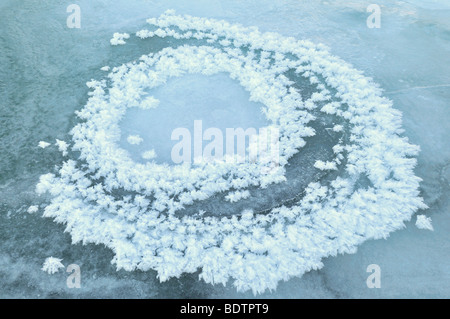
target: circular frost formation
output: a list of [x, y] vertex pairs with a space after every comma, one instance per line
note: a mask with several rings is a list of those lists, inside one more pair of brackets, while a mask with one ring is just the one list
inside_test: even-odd
[[[138, 38], [167, 37], [181, 41], [195, 40], [197, 45], [182, 45], [143, 56], [137, 61], [113, 68], [107, 79], [87, 83], [93, 89], [87, 105], [77, 114], [83, 121], [72, 130], [73, 141], [72, 150], [79, 151], [79, 155], [63, 163], [56, 174], [43, 174], [37, 187], [37, 193], [50, 192], [53, 197], [43, 215], [66, 224], [74, 242], [105, 244], [116, 253], [113, 261], [118, 267], [128, 270], [156, 270], [161, 281], [201, 269], [200, 277], [210, 283], [225, 283], [231, 278], [239, 291], [252, 289], [254, 293], [276, 288], [278, 282], [322, 266], [321, 258], [339, 253], [352, 253], [364, 240], [387, 237], [389, 233], [404, 226], [416, 210], [425, 207], [418, 191], [420, 179], [413, 174], [418, 148], [401, 135], [401, 113], [392, 108], [392, 103], [381, 96], [381, 90], [370, 80], [341, 60], [331, 55], [321, 46], [272, 33], [261, 33], [257, 30], [210, 19], [180, 16], [170, 10], [158, 18], [146, 20], [152, 28], [135, 33]], [[119, 122], [129, 107], [152, 108], [159, 102], [145, 92], [164, 83], [167, 79], [191, 73], [210, 75], [223, 72], [239, 82], [250, 94], [250, 100], [262, 103], [270, 127], [280, 130], [280, 155], [275, 166], [271, 159], [240, 163], [225, 161], [199, 163], [191, 166], [133, 162], [127, 152], [118, 146], [120, 138]], [[331, 132], [343, 132], [344, 137], [333, 148], [335, 158], [328, 162], [316, 161], [315, 168], [322, 170], [333, 170], [337, 172], [335, 180], [310, 183], [299, 200], [288, 206], [281, 205], [264, 214], [255, 214], [250, 209], [232, 217], [179, 216], [174, 213], [195, 201], [201, 201], [219, 192], [228, 192], [231, 197], [241, 193], [249, 196], [247, 188], [251, 186], [265, 187], [269, 184], [284, 182], [284, 165], [305, 143], [304, 138], [314, 135], [314, 130], [306, 125], [314, 118], [313, 111], [333, 116], [339, 124], [329, 128]], [[307, 80], [317, 90], [306, 100], [289, 78], [288, 73]]]

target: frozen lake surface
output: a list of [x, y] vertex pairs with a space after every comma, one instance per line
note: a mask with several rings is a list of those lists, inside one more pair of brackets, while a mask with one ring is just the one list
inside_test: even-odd
[[[240, 293], [232, 286], [210, 285], [198, 279], [198, 273], [186, 274], [160, 284], [154, 271], [117, 271], [111, 263], [113, 252], [99, 245], [72, 245], [70, 235], [64, 232], [65, 227], [41, 216], [42, 210], [49, 198], [36, 196], [35, 187], [40, 175], [53, 171], [55, 166], [62, 163], [62, 155], [54, 146], [43, 150], [37, 146], [40, 141], [70, 140], [69, 132], [78, 121], [74, 112], [87, 103], [88, 91], [85, 82], [106, 76], [100, 68], [106, 65], [115, 66], [138, 58], [149, 49], [158, 50], [158, 43], [149, 48], [131, 38], [125, 46], [112, 47], [109, 42], [114, 32], [134, 32], [145, 26], [145, 19], [158, 16], [168, 9], [175, 9], [177, 13], [225, 20], [293, 37], [327, 45], [330, 51], [374, 79], [394, 103], [394, 107], [403, 113], [403, 127], [410, 142], [421, 147], [415, 172], [421, 179], [421, 195], [430, 209], [416, 213], [431, 217], [434, 231], [421, 230], [415, 226], [416, 216], [404, 228], [393, 233], [387, 239], [367, 241], [355, 253], [326, 258], [322, 269], [279, 283], [277, 290], [257, 295], [263, 298], [282, 298], [435, 297], [448, 298], [450, 294], [450, 218], [450, 140], [448, 136], [450, 112], [450, 6], [444, 1], [381, 1], [381, 29], [368, 29], [366, 8], [372, 2], [322, 1], [303, 3], [296, 1], [197, 1], [192, 4], [184, 1], [116, 1], [113, 6], [100, 1], [80, 1], [82, 24], [80, 29], [69, 29], [66, 25], [66, 3], [47, 1], [36, 3], [32, 1], [3, 1], [0, 5], [0, 65], [2, 69], [0, 76], [0, 273], [1, 297], [26, 298], [178, 298], [204, 298], [253, 297], [252, 292]], [[144, 114], [130, 112], [124, 119], [121, 145], [138, 155], [147, 148], [154, 148], [164, 162], [169, 151], [164, 143], [131, 145], [125, 141], [130, 134], [148, 135], [167, 134], [173, 129], [159, 123], [173, 122], [174, 127], [190, 125], [195, 116], [209, 117], [212, 126], [226, 126], [237, 118], [241, 121], [238, 125], [258, 127], [266, 124], [256, 105], [252, 105], [242, 88], [227, 78], [217, 75], [213, 82], [194, 77], [187, 79], [196, 87], [206, 87], [206, 91], [185, 89], [186, 79], [173, 80], [153, 94], [165, 96], [176, 90], [197, 100], [201, 97], [206, 104], [188, 117], [176, 117], [176, 111], [187, 99], [175, 95], [159, 106], [171, 110], [163, 115], [167, 118], [155, 117], [151, 130], [144, 122], [134, 127], [125, 122], [138, 123]], [[300, 180], [320, 178], [305, 170], [299, 172], [287, 167], [287, 184], [271, 197], [261, 192], [258, 210], [270, 207], [275, 202], [294, 196]], [[65, 271], [50, 275], [40, 270], [45, 259], [50, 256], [61, 258], [64, 265], [77, 264], [81, 267], [82, 289], [67, 289]], [[368, 289], [366, 267], [371, 264], [378, 264], [382, 270], [381, 289]], [[228, 109], [226, 101], [231, 96], [250, 108]], [[322, 144], [312, 143], [317, 148], [312, 150], [326, 158], [328, 148], [322, 137]], [[32, 215], [26, 211], [32, 205], [40, 205], [40, 210]], [[216, 107], [211, 114], [205, 107], [212, 101]], [[226, 88], [219, 94], [207, 94], [221, 89], [219, 84]], [[325, 132], [316, 131], [318, 136], [326, 136]], [[217, 203], [210, 201], [212, 211]]]

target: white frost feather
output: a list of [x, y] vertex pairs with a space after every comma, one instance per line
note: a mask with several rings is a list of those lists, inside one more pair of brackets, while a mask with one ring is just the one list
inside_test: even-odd
[[32, 214], [37, 212], [39, 208], [37, 207], [39, 206], [32, 205], [34, 206], [30, 206], [27, 210], [28, 213]]
[[44, 141], [40, 141], [38, 145], [39, 147], [44, 149], [51, 145], [50, 143]]
[[243, 190], [245, 191], [237, 191], [229, 193], [225, 198], [228, 201], [234, 203], [232, 202], [236, 202], [242, 199], [245, 199], [250, 197], [250, 192], [247, 190]]
[[138, 135], [129, 135], [127, 138], [127, 142], [132, 145], [138, 145], [142, 143], [143, 141], [143, 139]]
[[114, 32], [113, 37], [110, 41], [111, 45], [122, 45], [126, 44], [125, 40], [130, 38], [130, 35], [127, 33], [115, 33]]
[[57, 139], [56, 140], [56, 144], [55, 144], [62, 153], [64, 157], [68, 155], [68, 150], [67, 152], [68, 146], [68, 144], [64, 141]]
[[59, 269], [66, 267], [61, 263], [62, 259], [51, 257], [49, 257], [45, 259], [43, 266], [41, 270], [50, 274], [58, 273]]
[[417, 228], [427, 230], [434, 231], [434, 229], [432, 225], [432, 221], [431, 218], [424, 215], [418, 215], [417, 218], [416, 222], [416, 226]]
[[148, 151], [147, 151], [142, 154], [142, 158], [148, 160], [149, 160], [153, 159], [157, 157], [156, 153], [153, 149]]

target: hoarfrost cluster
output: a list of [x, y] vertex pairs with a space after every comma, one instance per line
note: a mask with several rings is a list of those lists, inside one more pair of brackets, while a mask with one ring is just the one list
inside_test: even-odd
[[27, 209], [27, 211], [30, 215], [31, 214], [38, 212], [39, 208], [38, 206], [34, 205], [33, 205], [31, 206]]
[[58, 258], [53, 257], [49, 257], [45, 259], [43, 266], [41, 270], [50, 274], [58, 273], [59, 269], [64, 268], [64, 266], [61, 261], [63, 260]]
[[434, 231], [434, 229], [432, 225], [432, 221], [431, 218], [424, 215], [418, 215], [416, 221], [416, 226], [417, 228], [427, 230]]
[[122, 45], [126, 44], [126, 42], [125, 40], [130, 38], [130, 35], [126, 33], [115, 33], [114, 32], [113, 37], [110, 41], [111, 45]]
[[[232, 282], [239, 291], [251, 290], [255, 293], [276, 288], [278, 282], [322, 267], [322, 258], [340, 253], [354, 253], [359, 244], [368, 239], [386, 238], [390, 233], [402, 227], [418, 209], [425, 207], [418, 190], [420, 180], [413, 172], [419, 148], [401, 136], [401, 113], [393, 108], [391, 101], [381, 96], [381, 90], [369, 79], [340, 59], [329, 54], [323, 46], [273, 33], [262, 33], [253, 27], [249, 28], [211, 19], [175, 15], [171, 10], [156, 18], [148, 19], [149, 28], [136, 32], [138, 38], [171, 38], [184, 41], [193, 40], [202, 42], [194, 45], [186, 43], [145, 55], [138, 60], [112, 68], [106, 79], [87, 82], [91, 89], [89, 101], [77, 114], [81, 121], [72, 129], [72, 150], [79, 152], [79, 157], [69, 159], [63, 163], [56, 174], [49, 173], [41, 177], [36, 189], [39, 194], [49, 192], [53, 197], [43, 215], [65, 225], [74, 242], [103, 244], [112, 249], [115, 255], [113, 261], [118, 267], [129, 271], [155, 269], [161, 282], [201, 268], [200, 278], [212, 284]], [[129, 107], [140, 107], [145, 109], [157, 107], [159, 101], [147, 94], [150, 89], [165, 84], [168, 79], [194, 73], [206, 76], [225, 72], [249, 92], [251, 101], [261, 102], [270, 127], [280, 131], [280, 153], [278, 165], [274, 168], [270, 158], [248, 163], [221, 161], [176, 165], [157, 164], [153, 162], [137, 163], [119, 146], [120, 132], [119, 123]], [[309, 184], [295, 203], [278, 206], [261, 215], [249, 209], [233, 216], [187, 215], [177, 214], [185, 207], [223, 192], [230, 203], [251, 196], [250, 187], [264, 188], [271, 184], [284, 182], [287, 161], [302, 148], [316, 131], [308, 124], [317, 117], [314, 112], [334, 116], [336, 123], [329, 131], [343, 136], [333, 148], [334, 158], [329, 162], [315, 161], [316, 169], [336, 171], [337, 177], [330, 181], [317, 180]], [[317, 89], [309, 98], [303, 96], [287, 74], [292, 74], [307, 81]], [[126, 37], [115, 34], [111, 44], [123, 44]], [[156, 156], [153, 150], [141, 155], [148, 160]], [[358, 182], [362, 178], [369, 180], [369, 186], [361, 187]], [[129, 143], [138, 142], [139, 136], [129, 137]]]

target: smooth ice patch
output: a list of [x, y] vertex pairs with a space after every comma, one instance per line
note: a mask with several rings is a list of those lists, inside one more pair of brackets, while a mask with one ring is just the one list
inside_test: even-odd
[[[237, 81], [233, 80], [226, 74], [218, 74], [209, 76], [190, 74], [177, 78], [169, 79], [165, 85], [148, 91], [147, 93], [159, 101], [158, 107], [154, 109], [135, 107], [128, 109], [120, 124], [121, 134], [120, 146], [129, 152], [134, 161], [142, 162], [141, 154], [146, 150], [153, 149], [158, 155], [156, 162], [174, 165], [171, 155], [172, 148], [179, 141], [171, 139], [172, 132], [177, 128], [187, 128], [192, 134], [191, 138], [193, 139], [194, 127], [194, 121], [202, 120], [203, 131], [209, 128], [218, 128], [225, 134], [226, 128], [253, 128], [257, 130], [269, 124], [262, 111], [263, 104], [249, 101], [249, 94]], [[129, 136], [138, 135], [142, 138], [142, 142], [131, 146], [127, 142]], [[191, 143], [191, 154], [193, 154], [193, 143]], [[203, 146], [207, 145], [208, 141], [204, 141]]]

